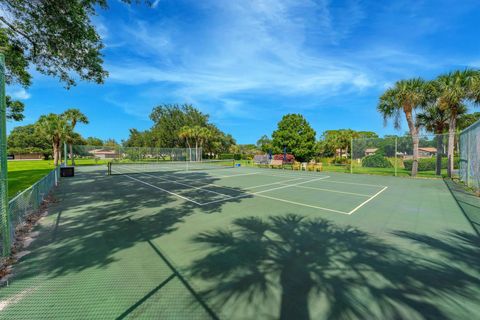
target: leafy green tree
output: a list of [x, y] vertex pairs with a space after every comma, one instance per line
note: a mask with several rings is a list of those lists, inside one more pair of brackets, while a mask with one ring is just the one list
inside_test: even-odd
[[128, 139], [122, 142], [123, 146], [128, 147], [148, 147], [153, 145], [152, 140], [153, 142], [152, 132], [148, 130], [142, 131], [132, 128], [133, 129], [129, 129], [130, 134]]
[[66, 118], [62, 115], [55, 114], [51, 113], [51, 114], [41, 116], [36, 124], [36, 129], [38, 134], [44, 136], [51, 143], [53, 152], [54, 164], [56, 167], [59, 163], [61, 148], [61, 142], [66, 140], [68, 136], [72, 131], [70, 126]]
[[66, 83], [67, 87], [75, 84], [75, 78], [103, 83], [107, 73], [103, 68], [103, 62], [101, 50], [104, 46], [91, 21], [91, 17], [100, 8], [107, 9], [107, 0], [74, 0], [64, 1], [52, 0], [36, 1], [24, 0], [8, 1], [4, 0], [0, 3], [2, 12], [0, 34], [0, 43], [6, 54], [7, 79], [9, 83], [13, 81], [27, 87], [32, 83], [28, 65], [33, 64], [38, 72], [55, 77]]
[[86, 145], [91, 146], [103, 146], [103, 140], [95, 137], [87, 137], [85, 140]]
[[316, 133], [304, 117], [300, 114], [286, 114], [278, 124], [278, 128], [272, 133], [272, 144], [276, 153], [282, 152], [283, 148], [286, 147], [288, 151], [294, 155], [297, 160], [304, 161], [308, 161], [315, 155], [315, 139]]
[[211, 157], [213, 157], [217, 154], [228, 151], [229, 147], [235, 143], [235, 141], [231, 135], [225, 133], [220, 130], [213, 124], [209, 124], [207, 128], [209, 129], [208, 139], [205, 140], [204, 147], [204, 153]]
[[393, 119], [395, 128], [399, 129], [401, 126], [401, 113], [404, 113], [408, 125], [413, 144], [413, 162], [411, 175], [416, 177], [418, 170], [418, 161], [419, 133], [419, 129], [414, 117], [414, 111], [417, 109], [423, 108], [427, 103], [430, 97], [429, 92], [429, 87], [425, 81], [419, 78], [415, 78], [413, 79], [397, 81], [394, 86], [385, 91], [380, 98], [377, 109], [383, 116], [385, 123], [386, 123], [388, 119]]
[[12, 100], [10, 96], [6, 96], [6, 108], [7, 112], [6, 117], [8, 120], [21, 121], [25, 118], [24, 117], [23, 112], [25, 107], [23, 103], [20, 101], [16, 100]]
[[115, 139], [111, 138], [108, 139], [103, 142], [104, 147], [105, 146], [110, 147], [118, 147], [120, 145]]
[[457, 119], [460, 110], [467, 101], [476, 104], [480, 103], [480, 71], [468, 69], [461, 71], [455, 71], [440, 76], [434, 81], [435, 87], [438, 97], [438, 107], [447, 112], [449, 117], [448, 130], [449, 135], [447, 152], [448, 154], [448, 162], [447, 171], [450, 178], [454, 167], [454, 150]]
[[256, 143], [257, 148], [259, 148], [262, 152], [266, 153], [272, 150], [273, 149], [272, 140], [267, 135], [263, 135]]
[[465, 129], [476, 122], [480, 120], [480, 112], [473, 112], [475, 113], [468, 114], [464, 114], [459, 116], [457, 120], [457, 129], [459, 130], [463, 130]]
[[45, 157], [52, 155], [52, 146], [49, 140], [45, 136], [37, 134], [36, 127], [34, 124], [29, 124], [31, 125], [19, 126], [14, 128], [10, 133], [7, 140], [8, 150], [9, 153], [26, 153], [39, 152], [43, 153]]
[[72, 132], [67, 138], [67, 142], [69, 145], [70, 154], [70, 158], [73, 166], [74, 165], [75, 165], [73, 153], [73, 143], [77, 138], [78, 140], [78, 134], [74, 134], [74, 130], [77, 123], [79, 123], [88, 124], [89, 122], [87, 116], [80, 111], [81, 110], [74, 108], [72, 108], [67, 110], [62, 114], [69, 122], [70, 127], [72, 131]]
[[202, 127], [206, 127], [208, 123], [208, 116], [192, 106], [188, 104], [180, 105], [163, 104], [154, 108], [149, 118], [154, 122], [154, 124], [151, 130], [157, 147], [179, 147], [184, 146], [184, 141], [179, 135], [180, 130], [184, 127], [192, 127], [197, 126]]

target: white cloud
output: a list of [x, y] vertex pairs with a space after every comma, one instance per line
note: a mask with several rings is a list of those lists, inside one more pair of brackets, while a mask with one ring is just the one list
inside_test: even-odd
[[[110, 76], [108, 81], [135, 86], [149, 85], [148, 95], [173, 98], [180, 102], [208, 103], [214, 100], [223, 110], [215, 110], [214, 114], [248, 117], [248, 112], [244, 112], [247, 103], [237, 96], [255, 94], [288, 98], [308, 96], [317, 101], [340, 95], [361, 93], [370, 88], [381, 89], [395, 77], [402, 77], [419, 68], [436, 68], [435, 64], [421, 55], [373, 40], [358, 47], [339, 49], [341, 44], [353, 36], [355, 28], [368, 17], [357, 0], [348, 0], [341, 8], [326, 0], [317, 1], [309, 0], [302, 1], [290, 0], [207, 1], [196, 2], [193, 10], [202, 18], [169, 17], [156, 20], [139, 20], [124, 27], [124, 35], [138, 53], [108, 64]], [[157, 83], [159, 90], [156, 94], [151, 88]], [[165, 86], [170, 87], [167, 92], [163, 91]], [[157, 7], [162, 10], [161, 1]]]
[[15, 99], [26, 100], [30, 98], [31, 96], [31, 94], [27, 92], [24, 88], [18, 88], [20, 89], [15, 89], [10, 92], [6, 93], [8, 94], [13, 98]]

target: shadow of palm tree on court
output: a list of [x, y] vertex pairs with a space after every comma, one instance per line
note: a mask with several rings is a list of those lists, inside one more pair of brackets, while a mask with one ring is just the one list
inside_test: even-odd
[[202, 293], [208, 302], [221, 309], [226, 305], [233, 305], [244, 311], [250, 308], [257, 317], [285, 319], [410, 319], [414, 318], [437, 319], [447, 319], [452, 316], [442, 306], [441, 300], [458, 302], [457, 298], [478, 300], [470, 287], [473, 283], [480, 287], [478, 278], [444, 261], [414, 259], [408, 253], [353, 227], [341, 227], [321, 219], [308, 219], [299, 215], [290, 214], [283, 216], [273, 216], [265, 220], [255, 217], [236, 219], [232, 228], [201, 233], [191, 240], [209, 250], [206, 256], [193, 262], [190, 271], [192, 276], [206, 282], [208, 287]]

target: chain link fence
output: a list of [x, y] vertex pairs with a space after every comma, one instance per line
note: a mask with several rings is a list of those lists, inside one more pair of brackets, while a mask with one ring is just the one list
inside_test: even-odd
[[202, 148], [165, 148], [143, 147], [102, 146], [73, 145], [72, 148], [67, 147], [68, 150], [67, 155], [70, 161], [83, 160], [91, 159], [94, 163], [124, 161], [158, 161], [200, 161], [202, 158]]
[[459, 136], [460, 138], [460, 156], [459, 177], [466, 185], [478, 191], [480, 190], [480, 121], [478, 121], [461, 132]]
[[[2, 251], [7, 246], [11, 246], [13, 243], [15, 231], [25, 223], [27, 216], [39, 210], [40, 206], [52, 189], [58, 184], [59, 172], [59, 166], [40, 180], [11, 199], [8, 204], [9, 226], [2, 226], [1, 232], [3, 241], [0, 244]], [[4, 236], [6, 233], [10, 233], [9, 236]]]
[[[410, 175], [413, 164], [413, 139], [409, 136], [388, 136], [381, 138], [371, 138], [353, 139], [351, 142], [350, 150], [343, 150], [343, 156], [347, 164], [346, 169], [353, 173], [364, 173], [390, 175]], [[422, 135], [418, 137], [418, 176], [429, 176], [446, 175], [448, 161], [447, 156], [448, 134], [440, 135]], [[455, 155], [457, 154], [458, 146], [458, 140], [455, 136]], [[454, 157], [456, 158], [454, 169], [458, 168], [458, 157]]]

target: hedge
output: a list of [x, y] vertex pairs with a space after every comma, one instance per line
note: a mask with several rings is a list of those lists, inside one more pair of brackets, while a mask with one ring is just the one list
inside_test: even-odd
[[240, 154], [226, 153], [224, 154], [219, 154], [218, 157], [219, 160], [228, 160], [232, 159], [237, 160], [252, 160], [254, 156], [246, 154]]
[[363, 167], [382, 168], [389, 168], [393, 167], [391, 163], [387, 158], [380, 154], [375, 154], [364, 157], [362, 160], [362, 165]]
[[[420, 158], [419, 160], [418, 167], [418, 171], [434, 171], [436, 168], [436, 158]], [[414, 160], [404, 160], [404, 163], [405, 169], [410, 171], [412, 169], [413, 161]], [[442, 169], [446, 169], [447, 167], [448, 162], [448, 158], [444, 157], [443, 156], [441, 167]]]

